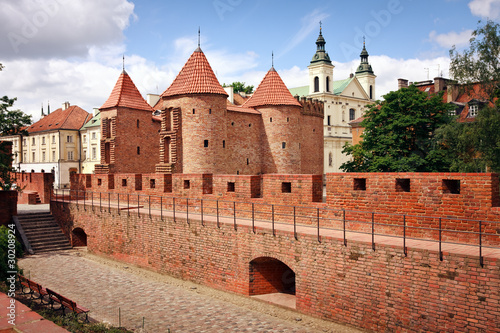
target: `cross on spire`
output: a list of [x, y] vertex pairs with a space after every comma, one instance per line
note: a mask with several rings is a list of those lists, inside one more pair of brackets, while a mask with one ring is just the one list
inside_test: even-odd
[[272, 50], [272, 67], [274, 67], [274, 53]]
[[122, 58], [122, 70], [124, 71], [125, 58], [123, 53]]
[[199, 26], [198, 33], [198, 49], [200, 46], [200, 28]]

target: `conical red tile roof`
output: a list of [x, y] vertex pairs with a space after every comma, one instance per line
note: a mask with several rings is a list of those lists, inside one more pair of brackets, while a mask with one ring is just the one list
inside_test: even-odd
[[100, 108], [101, 109], [111, 108], [116, 107], [125, 107], [138, 110], [153, 111], [153, 109], [144, 99], [128, 74], [123, 70], [116, 83], [110, 95], [107, 100]]
[[201, 49], [199, 47], [190, 57], [173, 82], [162, 95], [162, 97], [189, 94], [200, 94], [204, 93], [228, 95], [218, 81], [209, 63]]
[[292, 95], [283, 82], [281, 78], [274, 68], [271, 68], [266, 75], [253, 94], [242, 106], [248, 108], [269, 105], [285, 105], [302, 106]]

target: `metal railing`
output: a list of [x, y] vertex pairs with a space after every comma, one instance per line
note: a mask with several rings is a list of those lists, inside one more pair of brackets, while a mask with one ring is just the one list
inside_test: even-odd
[[407, 256], [407, 240], [423, 240], [438, 243], [440, 260], [443, 260], [442, 244], [451, 244], [473, 246], [477, 247], [481, 266], [483, 266], [483, 248], [500, 248], [500, 222], [449, 217], [439, 217], [339, 209], [314, 207], [281, 205], [256, 202], [243, 202], [201, 198], [194, 198], [107, 192], [96, 192], [72, 190], [62, 190], [62, 194], [51, 196], [51, 202], [75, 202], [78, 208], [103, 211], [103, 206], [111, 215], [111, 208], [116, 208], [117, 214], [122, 214], [124, 210], [128, 216], [137, 212], [138, 217], [145, 213], [151, 218], [158, 215], [162, 221], [169, 213], [175, 223], [179, 217], [185, 217], [187, 224], [195, 220], [200, 220], [203, 227], [211, 217], [215, 222], [217, 228], [221, 228], [221, 219], [226, 219], [226, 225], [230, 220], [234, 230], [238, 230], [238, 220], [242, 226], [246, 220], [254, 234], [257, 229], [256, 223], [265, 223], [265, 228], [270, 228], [274, 237], [277, 231], [293, 224], [293, 236], [297, 241], [300, 227], [302, 233], [312, 233], [304, 230], [313, 230], [318, 242], [322, 242], [321, 234], [327, 231], [341, 231], [344, 247], [348, 242], [348, 234], [359, 234], [370, 235], [372, 250], [376, 250], [375, 236], [382, 236], [402, 239], [404, 255]]

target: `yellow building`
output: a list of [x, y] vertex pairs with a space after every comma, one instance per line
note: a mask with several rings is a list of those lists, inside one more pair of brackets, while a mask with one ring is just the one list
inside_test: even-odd
[[69, 102], [64, 102], [62, 108], [56, 110], [48, 115], [43, 117], [37, 122], [25, 128], [29, 135], [15, 135], [2, 137], [0, 140], [12, 142], [12, 152], [14, 156], [13, 167], [20, 172], [50, 172], [54, 173], [55, 179], [54, 186], [56, 189], [63, 188], [69, 188], [70, 178], [70, 173], [81, 173], [80, 159], [81, 153], [80, 135], [79, 130], [91, 117], [89, 113], [77, 106], [70, 106]]
[[80, 130], [81, 142], [82, 150], [81, 173], [89, 174], [94, 173], [95, 165], [100, 163], [100, 149], [101, 117], [100, 113], [98, 109], [94, 109], [94, 114], [93, 118], [84, 125]]

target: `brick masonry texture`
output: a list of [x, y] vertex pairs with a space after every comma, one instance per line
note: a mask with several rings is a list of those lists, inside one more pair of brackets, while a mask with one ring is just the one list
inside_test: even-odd
[[[484, 267], [480, 266], [477, 257], [446, 253], [442, 262], [435, 251], [410, 249], [406, 258], [401, 247], [379, 244], [374, 252], [369, 244], [353, 241], [344, 246], [342, 240], [324, 237], [319, 244], [315, 236], [300, 235], [296, 241], [292, 233], [281, 231], [273, 236], [269, 230], [257, 228], [255, 235], [250, 228], [240, 224], [236, 232], [230, 225], [222, 225], [220, 229], [207, 220], [203, 227], [198, 220], [188, 222], [181, 216], [174, 221], [169, 217], [151, 216], [123, 211], [85, 207], [81, 205], [53, 202], [50, 208], [68, 237], [74, 228], [82, 228], [87, 234], [88, 251], [216, 288], [246, 295], [286, 290], [291, 274], [288, 268], [295, 274], [297, 311], [375, 331], [500, 331], [500, 261], [488, 257], [484, 258]], [[280, 282], [271, 271], [273, 267], [283, 277]]]
[[30, 198], [34, 198], [37, 193], [42, 204], [46, 204], [50, 203], [50, 199], [52, 188], [53, 190], [54, 175], [50, 173], [16, 173], [12, 175], [16, 178], [15, 183], [22, 191], [18, 197], [18, 204], [34, 204], [35, 202], [30, 201]]

